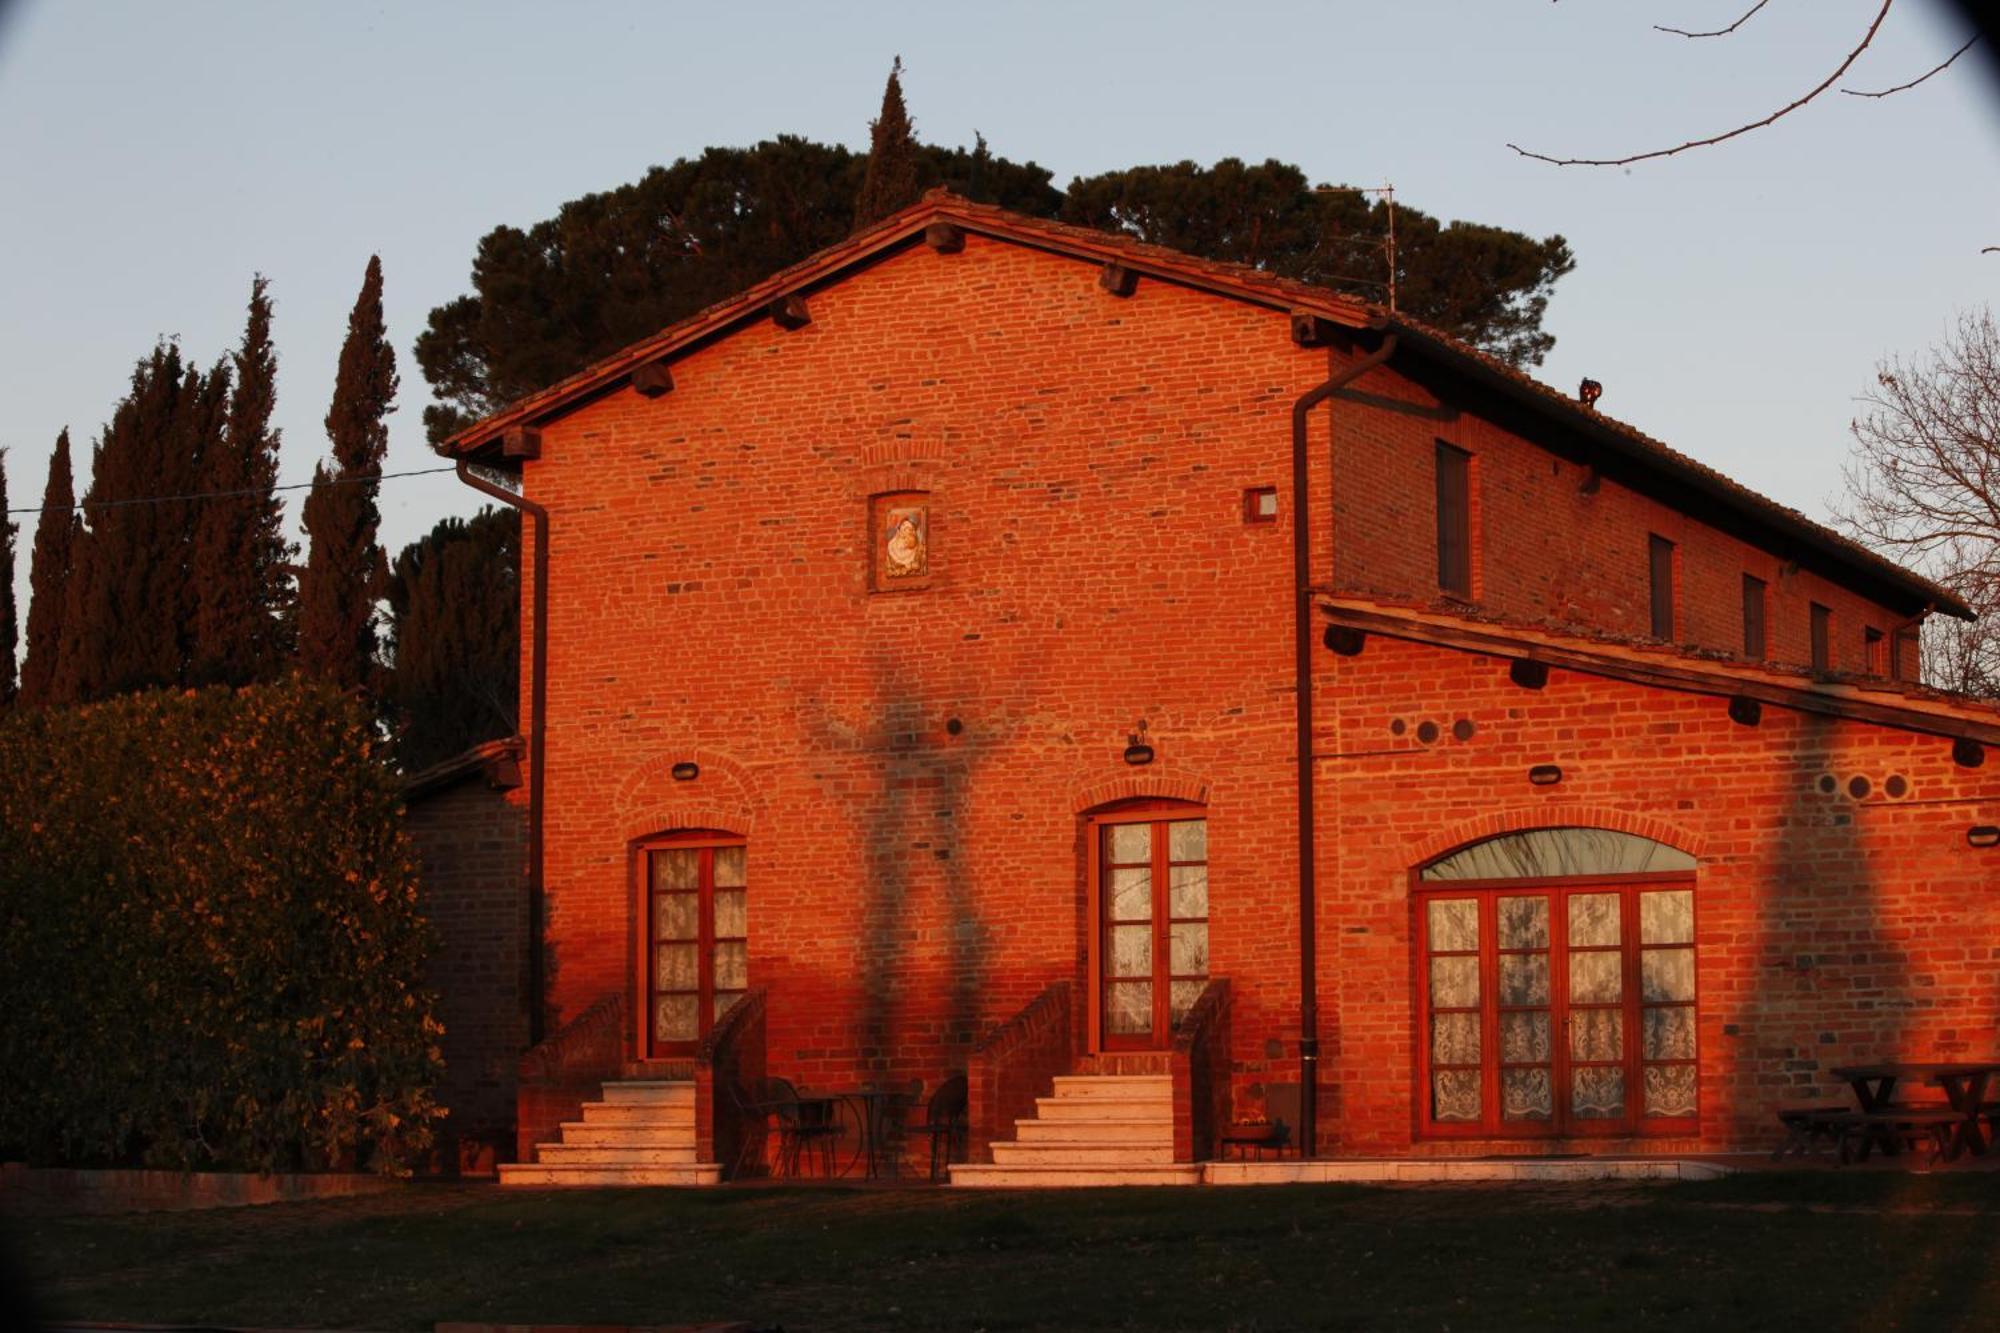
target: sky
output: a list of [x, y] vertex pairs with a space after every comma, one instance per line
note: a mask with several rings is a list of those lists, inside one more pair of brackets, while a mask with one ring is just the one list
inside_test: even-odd
[[[466, 291], [477, 240], [497, 224], [533, 225], [571, 198], [635, 180], [651, 165], [789, 132], [863, 149], [891, 59], [902, 55], [906, 98], [921, 140], [957, 146], [982, 131], [995, 153], [1049, 167], [1057, 181], [1137, 164], [1277, 157], [1322, 183], [1394, 184], [1399, 201], [1434, 214], [1567, 237], [1577, 259], [1544, 319], [1558, 342], [1537, 376], [1569, 392], [1586, 375], [1605, 385], [1600, 408], [1816, 519], [1840, 496], [1849, 422], [1884, 356], [1918, 354], [1999, 289], [2000, 169], [2000, 88], [1984, 45], [1928, 83], [1884, 100], [1827, 94], [1786, 119], [1729, 143], [1625, 168], [1554, 167], [1518, 156], [1508, 143], [1558, 156], [1618, 156], [1716, 133], [1767, 114], [1819, 83], [1861, 38], [1878, 0], [1773, 0], [1731, 36], [1693, 41], [1652, 27], [1722, 28], [1752, 0], [1596, 4], [1519, 0], [922, 4], [461, 3], [0, 0], [0, 427], [12, 506], [37, 505], [56, 432], [70, 427], [80, 470], [139, 358], [164, 334], [204, 364], [236, 345], [254, 272], [272, 281], [284, 482], [305, 481], [328, 448], [323, 426], [344, 326], [369, 255], [380, 253], [402, 382], [387, 471], [436, 467], [420, 422], [428, 393], [410, 350], [431, 309]], [[1840, 86], [1879, 90], [1929, 70], [1970, 35], [1961, 15], [1938, 0], [1896, 0], [1877, 38]], [[392, 551], [479, 501], [447, 474], [384, 483], [382, 538]], [[23, 515], [15, 572], [23, 619], [34, 515]]]

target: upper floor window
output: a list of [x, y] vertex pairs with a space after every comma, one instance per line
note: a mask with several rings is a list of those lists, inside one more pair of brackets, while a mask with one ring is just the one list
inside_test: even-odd
[[1767, 654], [1766, 611], [1767, 586], [1763, 580], [1747, 574], [1742, 578], [1743, 632], [1743, 652], [1746, 657], [1762, 660]]
[[1864, 660], [1866, 673], [1879, 677], [1886, 674], [1887, 667], [1885, 635], [1881, 629], [1870, 626], [1864, 628]]
[[1913, 682], [1920, 679], [1920, 632], [1915, 626], [1904, 626], [1898, 628], [1890, 639], [1889, 664], [1889, 676], [1896, 681]]
[[1813, 602], [1810, 606], [1810, 647], [1812, 668], [1817, 671], [1831, 670], [1831, 631], [1832, 613], [1829, 607]]
[[1675, 544], [1662, 536], [1652, 535], [1649, 540], [1651, 617], [1651, 635], [1657, 639], [1672, 640], [1675, 636]]
[[1471, 500], [1471, 454], [1440, 441], [1436, 445], [1436, 494], [1438, 586], [1444, 592], [1469, 601], [1473, 596]]

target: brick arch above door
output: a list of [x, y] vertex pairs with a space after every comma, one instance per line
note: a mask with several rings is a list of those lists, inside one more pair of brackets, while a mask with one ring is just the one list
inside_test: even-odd
[[[715, 751], [695, 750], [658, 755], [634, 767], [619, 784], [613, 806], [621, 833], [628, 840], [657, 834], [692, 829], [706, 829], [750, 837], [764, 807], [746, 768], [730, 756]], [[688, 761], [698, 766], [698, 775], [690, 781], [675, 780], [674, 766]]]
[[1124, 774], [1072, 785], [1071, 807], [1079, 815], [1122, 801], [1137, 799], [1169, 799], [1204, 805], [1208, 803], [1211, 784], [1206, 778], [1182, 772], [1156, 771]]
[[1411, 843], [1403, 856], [1407, 865], [1422, 866], [1453, 850], [1500, 835], [1542, 828], [1602, 828], [1642, 837], [1678, 849], [1698, 859], [1703, 855], [1706, 840], [1701, 834], [1653, 816], [1611, 807], [1575, 804], [1567, 805], [1534, 805], [1496, 811], [1437, 830]]

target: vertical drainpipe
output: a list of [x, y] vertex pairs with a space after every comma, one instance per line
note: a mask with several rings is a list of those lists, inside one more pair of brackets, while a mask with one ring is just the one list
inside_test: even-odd
[[465, 457], [456, 459], [457, 478], [468, 486], [533, 519], [534, 565], [533, 627], [530, 686], [528, 860], [528, 946], [529, 1046], [539, 1045], [544, 1036], [543, 955], [542, 935], [544, 910], [543, 841], [545, 766], [547, 632], [548, 516], [545, 508], [473, 474]]
[[1316, 1156], [1318, 1033], [1316, 982], [1316, 874], [1311, 627], [1310, 529], [1308, 525], [1309, 427], [1313, 409], [1365, 373], [1387, 361], [1397, 348], [1397, 336], [1390, 332], [1375, 351], [1335, 372], [1329, 379], [1300, 395], [1292, 407], [1293, 497], [1292, 515], [1294, 568], [1298, 834], [1298, 878], [1301, 990], [1300, 1021], [1300, 1149], [1302, 1157]]

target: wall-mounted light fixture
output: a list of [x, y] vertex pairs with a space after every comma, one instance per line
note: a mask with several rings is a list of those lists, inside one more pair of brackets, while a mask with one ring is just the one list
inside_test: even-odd
[[2000, 826], [1988, 825], [1979, 825], [1968, 828], [1966, 836], [1968, 844], [1976, 848], [1991, 848], [2000, 845]]
[[1732, 696], [1728, 703], [1728, 715], [1732, 721], [1744, 726], [1757, 726], [1761, 720], [1761, 705], [1759, 701], [1745, 696]]
[[1958, 738], [1953, 742], [1952, 755], [1954, 763], [1961, 767], [1976, 768], [1982, 766], [1985, 757], [1984, 746], [1979, 742], [1970, 738]]
[[1523, 659], [1514, 659], [1509, 666], [1509, 677], [1513, 684], [1524, 689], [1539, 690], [1546, 686], [1549, 675], [1549, 667], [1544, 663]]
[[1139, 766], [1150, 764], [1154, 757], [1154, 749], [1143, 739], [1148, 727], [1147, 721], [1142, 718], [1137, 721], [1135, 731], [1128, 735], [1128, 744], [1123, 754], [1124, 760], [1128, 765]]
[[1538, 786], [1551, 786], [1561, 782], [1563, 775], [1561, 768], [1554, 764], [1541, 764], [1531, 767], [1528, 773], [1530, 784]]
[[690, 761], [681, 761], [674, 764], [670, 770], [671, 776], [675, 781], [692, 781], [699, 776], [700, 769], [697, 763]]

